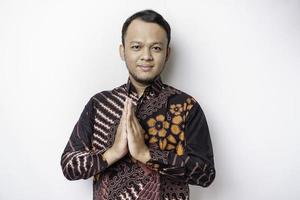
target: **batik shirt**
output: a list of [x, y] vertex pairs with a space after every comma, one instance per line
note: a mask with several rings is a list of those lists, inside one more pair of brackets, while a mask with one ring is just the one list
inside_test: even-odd
[[[207, 187], [213, 182], [215, 175], [213, 152], [208, 125], [203, 111], [198, 102], [191, 96], [169, 85], [163, 83], [159, 75], [151, 85], [146, 88], [142, 96], [138, 96], [137, 91], [129, 78], [127, 83], [113, 89], [100, 92], [92, 96], [86, 104], [74, 128], [61, 157], [61, 166], [65, 177], [70, 180], [85, 179], [93, 176], [93, 200], [116, 200], [120, 199], [141, 200], [178, 200], [189, 199], [189, 184]], [[129, 153], [111, 166], [102, 157], [103, 153], [113, 145], [114, 139], [122, 114], [126, 97], [130, 97], [136, 107], [135, 114], [145, 132], [145, 143], [149, 148], [151, 158], [145, 165], [131, 157]]]

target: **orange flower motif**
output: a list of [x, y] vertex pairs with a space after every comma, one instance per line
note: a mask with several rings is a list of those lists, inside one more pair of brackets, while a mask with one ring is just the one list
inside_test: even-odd
[[171, 131], [174, 135], [177, 135], [182, 132], [181, 126], [183, 129], [184, 127], [183, 123], [182, 125], [183, 120], [182, 116], [178, 115], [179, 116], [175, 116], [172, 120]]
[[161, 138], [159, 141], [159, 146], [161, 150], [164, 150], [165, 149], [167, 145], [167, 141], [166, 138], [161, 139], [163, 138]]
[[175, 137], [171, 134], [167, 137], [168, 142], [169, 142], [166, 147], [167, 150], [171, 150], [175, 149], [175, 145], [177, 142]]
[[194, 98], [190, 97], [189, 96], [186, 100], [186, 101], [183, 105], [183, 109], [185, 112], [184, 118], [185, 117], [187, 117], [189, 113], [189, 112], [193, 106], [196, 101]]
[[176, 140], [174, 136], [171, 134], [167, 137], [167, 138], [170, 143], [176, 144]]
[[[170, 136], [167, 138], [170, 142], [175, 140], [175, 142], [173, 142], [175, 145], [177, 143], [176, 150], [177, 155], [183, 155], [184, 151], [184, 149], [182, 143], [183, 142], [185, 138], [185, 134], [183, 130], [184, 130], [184, 125], [183, 121], [184, 121], [182, 116], [178, 115], [179, 116], [175, 116], [172, 120], [171, 131], [174, 135], [178, 135], [179, 140], [178, 144], [176, 141], [176, 139], [171, 137]], [[172, 147], [167, 147], [167, 149], [170, 148]], [[175, 146], [174, 147], [175, 149]]]
[[186, 104], [187, 108], [186, 106], [187, 110], [190, 110], [192, 108], [193, 104], [194, 101], [195, 103], [195, 99], [190, 97], [186, 99], [187, 105]]
[[181, 143], [180, 141], [176, 147], [176, 151], [177, 155], [181, 156], [182, 155], [184, 154], [184, 149]]
[[170, 125], [168, 124], [170, 123], [165, 120], [165, 116], [160, 114], [161, 115], [156, 116], [154, 120], [154, 118], [150, 118], [147, 122], [147, 124], [150, 128], [148, 130], [148, 134], [152, 137], [149, 139], [149, 143], [155, 143], [159, 141], [159, 146], [161, 150], [163, 150], [165, 149], [167, 145], [167, 141], [165, 137], [166, 137], [167, 131], [166, 129], [168, 129]]
[[172, 104], [170, 107], [170, 112], [175, 115], [179, 115], [183, 110], [182, 104]]
[[[145, 139], [149, 140], [149, 143], [158, 143], [160, 149], [163, 150], [175, 150], [176, 154], [180, 156], [184, 154], [184, 148], [183, 143], [185, 139], [184, 127], [185, 115], [181, 115], [182, 111], [184, 110], [183, 105], [179, 104], [174, 104], [170, 106], [170, 111], [173, 116], [170, 122], [166, 120], [165, 116], [161, 114], [155, 117], [151, 118], [147, 121], [148, 129], [147, 134], [145, 134]], [[170, 127], [170, 133], [171, 134], [167, 135], [167, 131]], [[188, 105], [188, 103], [184, 103], [184, 107]]]

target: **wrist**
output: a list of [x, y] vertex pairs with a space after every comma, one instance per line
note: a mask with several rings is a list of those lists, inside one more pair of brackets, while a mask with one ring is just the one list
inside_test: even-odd
[[117, 153], [113, 147], [112, 147], [108, 149], [107, 149], [103, 155], [103, 157], [102, 155], [103, 159], [107, 161], [109, 167], [111, 165], [120, 159], [121, 158], [117, 155], [121, 155]]
[[136, 159], [145, 164], [151, 159], [151, 157], [150, 152], [148, 147], [146, 146], [144, 150], [141, 151], [138, 155]]

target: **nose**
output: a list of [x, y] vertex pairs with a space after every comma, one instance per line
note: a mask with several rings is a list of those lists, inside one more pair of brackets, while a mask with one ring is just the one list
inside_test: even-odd
[[151, 54], [151, 51], [147, 48], [145, 48], [142, 55], [142, 60], [150, 61], [154, 59], [153, 58]]

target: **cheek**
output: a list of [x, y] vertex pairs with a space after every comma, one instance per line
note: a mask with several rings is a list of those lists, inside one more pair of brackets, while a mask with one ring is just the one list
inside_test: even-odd
[[165, 54], [160, 54], [154, 57], [157, 64], [161, 65], [164, 64], [166, 56], [165, 58]]
[[138, 54], [129, 52], [126, 54], [125, 53], [125, 58], [127, 62], [132, 63], [134, 63], [138, 60], [139, 56]]

